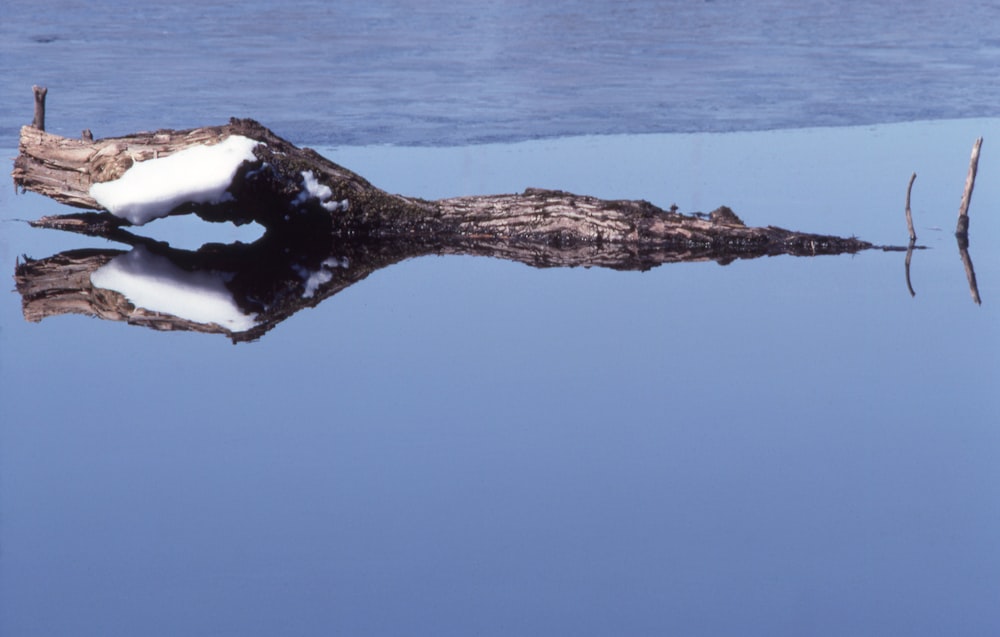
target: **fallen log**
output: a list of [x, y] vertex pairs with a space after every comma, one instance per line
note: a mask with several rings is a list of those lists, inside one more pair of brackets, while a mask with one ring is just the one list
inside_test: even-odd
[[115, 227], [141, 224], [166, 215], [193, 213], [209, 221], [256, 222], [272, 231], [289, 232], [321, 222], [332, 235], [345, 238], [431, 240], [436, 242], [476, 240], [568, 248], [616, 246], [630, 252], [673, 249], [710, 251], [721, 260], [777, 254], [809, 255], [857, 252], [874, 246], [859, 239], [797, 232], [775, 227], [747, 227], [729, 208], [721, 207], [709, 215], [687, 215], [658, 207], [646, 201], [606, 200], [554, 190], [528, 189], [519, 194], [458, 197], [431, 201], [389, 193], [372, 185], [366, 179], [307, 148], [298, 148], [251, 119], [233, 119], [226, 125], [179, 131], [165, 130], [104, 139], [69, 139], [29, 126], [22, 127], [13, 173], [15, 185], [72, 206], [112, 213], [98, 217], [76, 216], [70, 229], [60, 217], [39, 219], [34, 225], [105, 235]]

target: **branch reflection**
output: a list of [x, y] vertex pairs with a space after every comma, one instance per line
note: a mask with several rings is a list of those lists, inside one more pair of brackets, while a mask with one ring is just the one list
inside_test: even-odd
[[981, 298], [979, 292], [975, 273], [972, 261], [968, 251], [969, 241], [967, 233], [957, 233], [956, 236], [959, 252], [965, 271], [969, 286], [971, 296], [974, 303], [981, 306]]
[[906, 283], [911, 297], [915, 297], [916, 293], [912, 287], [910, 271], [912, 256], [915, 246], [915, 238], [911, 236], [908, 246], [905, 259], [905, 269]]
[[316, 305], [383, 268], [410, 258], [428, 255], [476, 255], [515, 261], [534, 267], [595, 267], [642, 271], [667, 263], [714, 261], [723, 266], [735, 260], [778, 254], [809, 255], [855, 252], [871, 245], [852, 241], [839, 245], [810, 242], [804, 247], [785, 245], [736, 246], [713, 244], [658, 245], [602, 243], [561, 243], [513, 240], [482, 235], [449, 236], [435, 239], [343, 239], [321, 225], [269, 231], [253, 244], [205, 245], [196, 251], [178, 250], [160, 242], [129, 233], [106, 214], [82, 213], [44, 220], [45, 226], [100, 236], [131, 246], [131, 250], [93, 249], [65, 251], [42, 260], [26, 259], [16, 267], [15, 278], [26, 320], [37, 321], [57, 314], [78, 313], [161, 330], [181, 330], [224, 334], [237, 343], [256, 340], [294, 313]]
[[[968, 250], [969, 246], [969, 242], [968, 233], [958, 232], [956, 237], [960, 258], [963, 264], [968, 282], [971, 297], [974, 303], [981, 305], [981, 299], [973, 264]], [[915, 245], [915, 241], [911, 239], [906, 251], [905, 264], [905, 277], [907, 288], [912, 298], [916, 295], [911, 280], [911, 263], [914, 250], [919, 250], [926, 249], [925, 246], [919, 246]]]

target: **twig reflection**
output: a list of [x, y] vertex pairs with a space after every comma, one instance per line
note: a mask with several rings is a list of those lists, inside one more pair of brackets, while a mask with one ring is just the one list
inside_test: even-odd
[[912, 297], [915, 297], [916, 294], [912, 286], [910, 273], [910, 269], [912, 256], [915, 246], [915, 238], [911, 238], [909, 242], [905, 259], [905, 274], [907, 287]]
[[966, 274], [972, 299], [977, 305], [981, 305], [981, 298], [979, 292], [975, 273], [972, 261], [968, 251], [969, 241], [967, 233], [956, 235], [960, 255]]

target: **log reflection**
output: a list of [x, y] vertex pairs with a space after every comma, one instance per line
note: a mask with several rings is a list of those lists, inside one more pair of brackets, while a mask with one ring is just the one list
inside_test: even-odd
[[131, 250], [107, 249], [72, 250], [38, 260], [27, 258], [16, 266], [15, 278], [26, 320], [39, 321], [49, 316], [71, 313], [83, 314], [161, 330], [181, 330], [224, 334], [236, 342], [255, 341], [297, 311], [314, 306], [381, 269], [407, 259], [427, 255], [472, 255], [505, 259], [537, 267], [596, 267], [641, 271], [668, 263], [714, 261], [724, 266], [734, 260], [779, 254], [809, 255], [855, 252], [871, 246], [858, 240], [833, 245], [817, 235], [798, 235], [801, 247], [779, 244], [734, 247], [716, 244], [678, 246], [595, 243], [562, 245], [550, 242], [519, 241], [479, 235], [436, 239], [346, 239], [333, 235], [327, 227], [296, 228], [290, 232], [269, 231], [253, 244], [207, 245], [196, 251], [177, 250], [164, 243], [132, 234], [108, 214], [82, 213], [40, 220], [35, 225], [101, 236], [131, 246]]
[[915, 235], [911, 234], [911, 238], [908, 245], [905, 260], [905, 270], [906, 284], [911, 297], [915, 297], [916, 293], [911, 282], [911, 267], [912, 255], [915, 248]]
[[254, 341], [297, 311], [312, 306], [366, 277], [369, 273], [411, 256], [405, 252], [377, 251], [365, 246], [330, 245], [328, 241], [311, 241], [304, 237], [293, 246], [273, 235], [266, 235], [252, 244], [207, 245], [196, 251], [177, 250], [166, 244], [119, 232], [115, 238], [132, 246], [130, 250], [100, 249], [71, 250], [41, 260], [27, 259], [16, 266], [15, 279], [26, 321], [39, 321], [50, 316], [73, 313], [120, 321], [163, 331], [177, 330], [225, 334], [235, 342]]

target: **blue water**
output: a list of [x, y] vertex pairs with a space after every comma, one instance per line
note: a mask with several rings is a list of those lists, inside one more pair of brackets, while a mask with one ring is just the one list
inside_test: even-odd
[[19, 126], [31, 120], [31, 84], [50, 87], [49, 129], [74, 136], [87, 127], [100, 137], [164, 127], [183, 128], [224, 122], [231, 116], [254, 117], [300, 145], [363, 144], [449, 145], [582, 134], [731, 131], [1000, 115], [1000, 2], [920, 0], [880, 2], [697, 0], [607, 2], [602, 0], [481, 2], [477, 0], [393, 2], [222, 2], [183, 0], [153, 3], [4, 0], [0, 13], [0, 147], [14, 146]]
[[[997, 181], [982, 179], [973, 198], [970, 250], [984, 305], [974, 305], [951, 230], [973, 135], [1000, 138], [1000, 119], [758, 133], [590, 137], [454, 148], [340, 147], [323, 151], [392, 190], [425, 196], [518, 190], [527, 183], [686, 205], [697, 199], [730, 202], [746, 220], [905, 242], [901, 200], [910, 171], [918, 170], [913, 213], [924, 250], [912, 256], [913, 298], [906, 289], [902, 253], [669, 265], [642, 274], [580, 269], [539, 270], [497, 259], [423, 257], [387, 268], [276, 327], [257, 343], [233, 346], [223, 336], [160, 332], [73, 315], [24, 322], [17, 293], [0, 296], [0, 627], [3, 635], [401, 635], [649, 635], [994, 635], [999, 628], [1000, 556], [1000, 403], [995, 389], [1000, 379], [1000, 261], [991, 246], [1000, 229]], [[39, 259], [68, 249], [124, 247], [13, 222], [61, 211], [57, 204], [3, 190], [0, 258], [10, 269], [20, 253]], [[142, 231], [196, 247], [206, 234], [189, 226], [161, 231], [158, 220]], [[995, 174], [998, 161], [985, 145], [980, 175]]]
[[[277, 326], [258, 342], [234, 346], [223, 336], [159, 331], [71, 314], [27, 323], [18, 293], [0, 294], [0, 635], [11, 635], [831, 635], [1000, 635], [1000, 328], [1000, 200], [994, 4], [702, 3], [381, 4], [284, 5], [3, 3], [0, 24], [0, 155], [13, 157], [17, 125], [30, 113], [30, 83], [50, 85], [50, 129], [75, 135], [86, 126], [100, 136], [164, 126], [196, 126], [250, 114], [299, 143], [308, 143], [389, 191], [424, 197], [519, 191], [531, 185], [704, 211], [726, 203], [748, 223], [857, 236], [882, 244], [906, 243], [902, 200], [910, 173], [917, 171], [912, 210], [923, 250], [913, 254], [909, 295], [902, 252], [667, 265], [642, 273], [577, 268], [538, 270], [500, 259], [426, 256], [387, 267]], [[10, 275], [21, 255], [39, 259], [77, 248], [128, 249], [104, 240], [30, 228], [23, 220], [66, 210], [33, 194], [17, 196], [0, 187], [0, 262]], [[973, 138], [985, 136], [969, 234], [982, 305], [974, 304], [952, 231]], [[171, 219], [143, 226], [142, 232], [182, 248], [246, 237], [241, 230]]]

